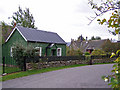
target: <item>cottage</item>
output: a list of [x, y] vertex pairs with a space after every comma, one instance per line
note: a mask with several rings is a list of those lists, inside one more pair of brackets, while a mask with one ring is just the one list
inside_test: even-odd
[[22, 41], [22, 43], [26, 48], [28, 45], [32, 45], [34, 48], [38, 49], [39, 55], [40, 56], [65, 56], [66, 54], [66, 43], [57, 33], [51, 32], [40, 30], [33, 29], [31, 28], [27, 28], [20, 26], [16, 26], [13, 30], [9, 36], [6, 40], [5, 44], [3, 44], [3, 56], [12, 56], [13, 42], [14, 44], [17, 40], [17, 42]]
[[111, 40], [106, 39], [102, 40], [84, 40], [84, 41], [81, 39], [77, 41], [78, 40], [73, 40], [72, 38], [71, 43], [69, 47], [75, 49], [75, 50], [80, 49], [83, 53], [87, 52], [91, 53], [93, 50], [98, 49], [102, 49], [102, 45], [106, 42]]

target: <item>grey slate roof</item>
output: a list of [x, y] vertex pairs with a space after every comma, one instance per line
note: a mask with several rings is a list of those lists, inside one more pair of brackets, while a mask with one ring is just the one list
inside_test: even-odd
[[[79, 49], [83, 52], [86, 52], [87, 49], [102, 49], [102, 45], [109, 39], [105, 39], [103, 40], [93, 40], [83, 41], [77, 42], [79, 41], [74, 41], [73, 44], [71, 44], [72, 47], [78, 49]], [[74, 46], [73, 47], [73, 45], [74, 45]]]
[[42, 42], [49, 43], [55, 43], [62, 44], [66, 44], [66, 43], [57, 33], [45, 31], [33, 29], [31, 28], [27, 28], [20, 26], [16, 26], [22, 34], [27, 40], [28, 41]]

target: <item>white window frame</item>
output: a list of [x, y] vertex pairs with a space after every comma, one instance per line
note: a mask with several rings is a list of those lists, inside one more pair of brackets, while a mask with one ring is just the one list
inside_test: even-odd
[[42, 47], [35, 47], [35, 49], [39, 48], [39, 56], [42, 56]]
[[[57, 56], [62, 56], [62, 48], [57, 48], [57, 52]], [[60, 51], [59, 53], [58, 51], [59, 49]]]
[[40, 47], [39, 57], [40, 56], [42, 56], [42, 47]]
[[13, 57], [13, 47], [14, 49], [13, 45], [10, 49], [10, 56]]

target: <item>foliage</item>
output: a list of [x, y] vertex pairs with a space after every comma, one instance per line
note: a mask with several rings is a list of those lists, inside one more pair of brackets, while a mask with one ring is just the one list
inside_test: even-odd
[[101, 40], [101, 37], [97, 36], [96, 37], [92, 36], [90, 40]]
[[120, 43], [113, 43], [109, 40], [107, 40], [102, 46], [102, 50], [103, 50], [108, 53], [115, 52], [113, 53], [117, 52], [118, 49], [119, 51], [120, 47]]
[[106, 54], [103, 50], [98, 49], [94, 50], [91, 54], [92, 55], [106, 55]]
[[96, 16], [91, 18], [91, 20], [90, 18], [91, 22], [89, 24], [99, 16], [103, 15], [104, 13], [108, 13], [106, 12], [112, 11], [112, 14], [108, 20], [105, 18], [101, 20], [100, 19], [96, 20], [100, 23], [99, 24], [103, 25], [104, 23], [109, 27], [107, 28], [112, 28], [115, 30], [113, 31], [109, 30], [109, 32], [110, 32], [114, 35], [118, 34], [119, 30], [120, 32], [119, 27], [120, 20], [119, 16], [119, 12], [116, 10], [120, 9], [120, 1], [116, 0], [101, 0], [101, 4], [99, 5], [96, 3], [92, 1], [94, 0], [89, 0], [89, 3], [92, 7], [92, 9], [96, 10], [95, 13]]
[[84, 41], [86, 39], [82, 36], [83, 35], [79, 36], [77, 41], [82, 41], [80, 40]]
[[[108, 27], [109, 28], [113, 28], [111, 29], [115, 31], [108, 30], [110, 31], [108, 32], [110, 32], [114, 35], [118, 34], [118, 33], [120, 30], [120, 25], [119, 27], [120, 21], [120, 20], [119, 16], [120, 12], [116, 11], [119, 9], [120, 9], [120, 1], [116, 0], [105, 0], [107, 1], [101, 0], [101, 4], [99, 5], [93, 2], [93, 0], [89, 0], [89, 4], [93, 7], [91, 8], [96, 10], [95, 15], [96, 13], [96, 16], [92, 18], [90, 23], [89, 24], [99, 16], [100, 16], [109, 11], [113, 11], [112, 14], [108, 20], [105, 18], [101, 20], [100, 19], [96, 20], [100, 23], [99, 24], [103, 25], [105, 23]], [[116, 89], [116, 88], [120, 89], [120, 76], [119, 71], [120, 73], [120, 66], [119, 68], [120, 64], [120, 56], [114, 61], [118, 64], [113, 65], [113, 69], [114, 67], [113, 71], [112, 69], [113, 75], [103, 76], [102, 79], [103, 77], [105, 81], [109, 82], [108, 86], [109, 85], [111, 85], [111, 87]], [[113, 52], [111, 57], [115, 55], [115, 53], [114, 55]], [[120, 50], [118, 50], [116, 54], [118, 54], [118, 53]]]
[[17, 25], [30, 28], [36, 28], [35, 25], [35, 21], [33, 15], [30, 13], [29, 8], [27, 8], [24, 10], [22, 10], [22, 9], [19, 5], [18, 9], [20, 9], [16, 12], [14, 12], [12, 18], [13, 20], [11, 24], [14, 26], [15, 22], [16, 24]]
[[12, 31], [13, 27], [8, 25], [3, 21], [2, 23], [1, 21], [2, 27], [2, 44], [6, 42], [5, 41], [9, 35]]
[[13, 48], [14, 46], [13, 50], [12, 54], [13, 52], [13, 57], [16, 61], [16, 62], [20, 69], [21, 67], [21, 70], [24, 70], [24, 63], [25, 57], [27, 57], [31, 58], [37, 55], [35, 53], [36, 51], [33, 47], [29, 46], [25, 47], [21, 44], [23, 43], [17, 42], [15, 44], [14, 42]]
[[72, 48], [73, 49], [69, 49], [69, 47], [67, 47], [66, 54], [68, 56], [78, 56], [83, 54], [80, 50], [80, 49], [75, 50]]
[[85, 55], [90, 55], [90, 53], [89, 52], [85, 52]]
[[118, 58], [113, 62], [117, 63], [113, 65], [113, 69], [114, 68], [111, 72], [112, 72], [112, 75], [104, 76], [101, 78], [103, 79], [110, 84], [107, 85], [111, 85], [112, 88], [120, 88], [120, 53], [119, 55], [120, 51], [119, 49], [116, 53], [117, 54], [113, 53], [112, 52], [111, 58], [116, 55], [118, 55]]

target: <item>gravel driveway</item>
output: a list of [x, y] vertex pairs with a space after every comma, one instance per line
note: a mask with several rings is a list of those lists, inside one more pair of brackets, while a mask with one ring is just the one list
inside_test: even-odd
[[69, 68], [60, 70], [54, 71], [38, 74], [28, 76], [24, 77], [11, 80], [5, 81], [1, 84], [3, 84], [3, 88], [108, 88], [111, 86], [108, 86], [106, 82], [103, 82], [105, 81], [101, 79], [101, 76], [111, 74], [112, 66], [114, 64], [104, 64], [102, 65], [93, 65], [77, 67], [73, 68]]

